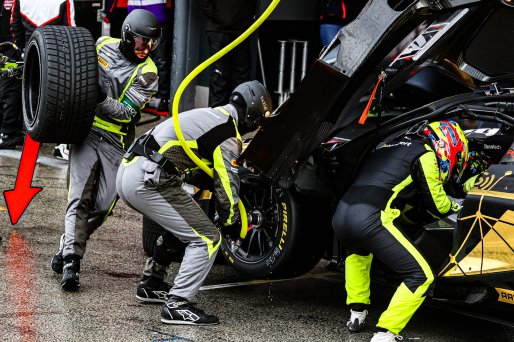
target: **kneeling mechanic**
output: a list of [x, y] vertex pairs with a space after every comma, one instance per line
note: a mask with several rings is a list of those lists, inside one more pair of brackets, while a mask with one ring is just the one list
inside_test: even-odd
[[[144, 135], [128, 150], [117, 176], [117, 192], [125, 203], [160, 225], [187, 245], [181, 265], [171, 288], [164, 280], [171, 261], [166, 239], [159, 238], [153, 255], [146, 263], [136, 297], [143, 302], [164, 303], [161, 312], [161, 322], [172, 324], [216, 324], [220, 321], [217, 316], [206, 314], [191, 303], [213, 265], [221, 240], [220, 232], [190, 195], [183, 189], [181, 176], [186, 172], [193, 172], [197, 167], [187, 155], [178, 141], [172, 119], [168, 119]], [[208, 165], [213, 167], [215, 204], [221, 223], [226, 226], [238, 224], [239, 178], [235, 161], [242, 152], [241, 134], [255, 130], [267, 113], [271, 112], [271, 98], [265, 87], [257, 81], [249, 81], [236, 87], [230, 97], [229, 104], [220, 107], [195, 109], [179, 114], [180, 124], [185, 140], [194, 153]]]

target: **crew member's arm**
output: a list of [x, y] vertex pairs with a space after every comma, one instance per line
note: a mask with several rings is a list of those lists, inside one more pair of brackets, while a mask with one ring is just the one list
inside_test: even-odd
[[[153, 94], [157, 93], [158, 83], [157, 69], [153, 63], [148, 63], [139, 69], [138, 73], [119, 101], [109, 96], [97, 105], [97, 112], [104, 114], [119, 122], [129, 122], [140, 114], [141, 109], [147, 104]], [[108, 90], [105, 94], [109, 94]]]
[[213, 154], [214, 170], [214, 189], [216, 201], [216, 206], [221, 222], [225, 225], [230, 225], [235, 223], [239, 218], [239, 212], [238, 207], [240, 182], [236, 163], [235, 162], [242, 152], [242, 141], [238, 138], [234, 137], [226, 140], [215, 149]]
[[414, 182], [416, 183], [419, 194], [428, 211], [434, 215], [441, 217], [450, 214], [459, 210], [459, 205], [450, 199], [444, 190], [442, 182], [440, 178], [439, 167], [435, 153], [431, 149], [422, 155], [413, 163], [411, 172]]

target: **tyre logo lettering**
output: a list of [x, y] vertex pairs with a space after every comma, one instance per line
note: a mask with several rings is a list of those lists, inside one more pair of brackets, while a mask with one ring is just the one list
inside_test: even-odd
[[284, 241], [285, 243], [285, 237], [287, 234], [287, 222], [288, 224], [287, 217], [287, 207], [285, 203], [283, 201], [282, 205], [283, 211], [282, 210], [283, 220], [281, 238], [278, 247], [282, 252]]

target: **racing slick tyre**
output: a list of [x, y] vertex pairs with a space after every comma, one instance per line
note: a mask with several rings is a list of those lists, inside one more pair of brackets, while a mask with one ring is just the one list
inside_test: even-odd
[[27, 45], [22, 86], [23, 114], [25, 127], [31, 138], [36, 141], [47, 143], [78, 143], [86, 137], [92, 125], [98, 95], [98, 72], [97, 57], [94, 40], [87, 29], [79, 27], [57, 26], [51, 25], [39, 28], [32, 35]]
[[302, 195], [291, 189], [282, 189], [251, 173], [240, 174], [240, 197], [246, 209], [257, 221], [247, 233], [246, 237], [237, 248], [236, 243], [229, 235], [224, 235], [221, 247], [223, 256], [239, 272], [250, 277], [265, 278], [292, 277], [306, 273], [317, 264], [327, 249], [327, 245], [330, 241], [330, 210], [328, 206], [323, 207], [321, 199]]

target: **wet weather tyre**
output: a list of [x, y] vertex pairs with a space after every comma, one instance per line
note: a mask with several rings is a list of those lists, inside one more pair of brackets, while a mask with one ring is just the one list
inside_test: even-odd
[[34, 141], [49, 143], [80, 143], [87, 135], [92, 125], [97, 102], [98, 86], [98, 68], [95, 44], [91, 34], [87, 29], [79, 27], [57, 26], [50, 25], [39, 28], [32, 35], [27, 45], [23, 78], [22, 83], [23, 114], [26, 130]]
[[253, 217], [259, 217], [259, 222], [248, 233], [238, 249], [233, 249], [233, 242], [229, 236], [225, 235], [221, 246], [222, 254], [226, 259], [238, 272], [251, 277], [264, 278], [294, 277], [305, 273], [312, 269], [319, 261], [327, 249], [327, 245], [330, 241], [330, 209], [322, 205], [323, 201], [300, 194], [292, 189], [282, 189], [268, 183], [256, 175], [240, 173], [241, 186], [240, 195], [247, 212], [251, 212]]

